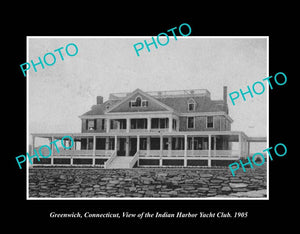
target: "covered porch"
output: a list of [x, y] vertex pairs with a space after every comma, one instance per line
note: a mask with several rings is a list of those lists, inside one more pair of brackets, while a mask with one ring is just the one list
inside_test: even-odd
[[[94, 166], [105, 167], [106, 161], [113, 157], [132, 157], [133, 162], [131, 164], [141, 167], [162, 166], [212, 166], [217, 165], [220, 160], [234, 161], [242, 157], [248, 157], [248, 147], [247, 136], [242, 132], [233, 132], [229, 131], [219, 132], [214, 132], [211, 131], [207, 132], [142, 132], [128, 133], [124, 132], [104, 133], [82, 133], [36, 134], [32, 134], [32, 147], [38, 151], [40, 144], [35, 144], [38, 138], [48, 139], [49, 143], [55, 140], [60, 140], [67, 135], [72, 137], [74, 141], [74, 146], [70, 149], [65, 149], [58, 144], [59, 148], [59, 153], [53, 144], [50, 145], [52, 153], [51, 157], [47, 158], [40, 157], [40, 162], [34, 157], [34, 165], [45, 165], [52, 166], [59, 165], [70, 166], [74, 165], [79, 166]], [[43, 155], [48, 155], [49, 151], [43, 147], [46, 151]], [[70, 144], [66, 138], [64, 145]]]

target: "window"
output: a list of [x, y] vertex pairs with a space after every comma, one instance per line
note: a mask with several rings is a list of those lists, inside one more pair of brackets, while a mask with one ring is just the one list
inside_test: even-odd
[[207, 128], [213, 128], [213, 116], [207, 116]]
[[147, 148], [147, 138], [140, 138], [140, 150], [146, 150]]
[[135, 103], [137, 107], [140, 107], [141, 105], [141, 98], [139, 97], [137, 97]]
[[126, 119], [120, 119], [118, 120], [119, 122], [120, 129], [126, 129]]
[[102, 119], [101, 124], [101, 130], [104, 130], [105, 128], [105, 119]]
[[194, 100], [195, 99], [189, 99], [188, 104], [188, 111], [195, 111], [195, 107], [196, 103]]
[[130, 108], [135, 107], [148, 107], [148, 101], [146, 100], [141, 100], [143, 99], [139, 96], [137, 96], [135, 100], [131, 100], [129, 103], [129, 106]]
[[109, 150], [114, 150], [115, 143], [115, 139], [113, 138], [109, 138]]
[[148, 107], [148, 101], [147, 100], [143, 100], [142, 103], [142, 107]]
[[154, 129], [163, 129], [168, 128], [168, 120], [170, 119], [166, 118], [152, 118], [151, 121], [151, 128]]
[[115, 120], [111, 119], [110, 122], [110, 128], [111, 130], [116, 129], [118, 129], [118, 122]]
[[157, 118], [152, 118], [151, 121], [151, 127], [152, 129], [156, 129], [159, 128], [159, 119]]
[[131, 129], [147, 129], [147, 119], [131, 119]]
[[89, 130], [96, 130], [96, 119], [90, 119], [86, 121], [86, 129]]
[[172, 129], [175, 130], [177, 129], [177, 123], [176, 119], [173, 119], [172, 122]]
[[193, 117], [188, 117], [187, 122], [187, 128], [190, 128], [188, 129], [193, 128], [194, 128], [194, 124], [195, 118]]

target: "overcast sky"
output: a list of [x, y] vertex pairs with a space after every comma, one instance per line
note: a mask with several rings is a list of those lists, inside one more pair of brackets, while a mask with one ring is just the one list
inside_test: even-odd
[[[144, 91], [175, 90], [190, 89], [207, 89], [211, 94], [212, 99], [223, 99], [223, 85], [228, 86], [228, 93], [241, 89], [246, 91], [247, 84], [251, 87], [254, 82], [259, 81], [268, 76], [267, 60], [268, 56], [267, 45], [267, 38], [241, 38], [217, 37], [213, 38], [188, 36], [184, 37], [170, 38], [169, 44], [162, 46], [158, 45], [158, 50], [152, 44], [150, 53], [144, 48], [138, 57], [132, 45], [144, 40], [151, 41], [151, 37], [95, 37], [91, 38], [75, 37], [58, 38], [52, 37], [28, 37], [28, 52], [27, 59], [38, 63], [38, 57], [43, 58], [44, 54], [51, 52], [70, 43], [75, 43], [78, 48], [78, 54], [72, 57], [66, 55], [65, 50], [61, 50], [65, 61], [60, 60], [59, 54], [55, 52], [57, 60], [53, 66], [46, 66], [43, 70], [39, 64], [35, 73], [32, 67], [27, 78], [29, 84], [29, 133], [65, 133], [81, 131], [81, 122], [78, 117], [90, 109], [92, 105], [96, 104], [96, 96], [103, 96], [107, 101], [109, 93], [124, 92], [131, 92], [138, 88]], [[249, 136], [267, 136], [267, 91], [261, 95], [255, 95], [251, 100], [249, 94], [245, 96], [249, 99], [244, 102], [241, 98], [234, 107], [228, 98], [229, 114], [233, 120], [232, 131], [243, 131]], [[161, 41], [165, 41], [162, 36]]]

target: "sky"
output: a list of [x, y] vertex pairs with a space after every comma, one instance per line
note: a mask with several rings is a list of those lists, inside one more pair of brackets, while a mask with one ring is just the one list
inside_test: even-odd
[[[28, 37], [27, 52], [27, 61], [32, 60], [37, 63], [39, 57], [43, 58], [45, 54], [51, 52], [56, 55], [56, 61], [53, 66], [45, 66], [44, 70], [40, 65], [36, 65], [37, 73], [31, 68], [27, 74], [28, 90], [28, 101], [29, 133], [68, 133], [81, 131], [81, 121], [79, 116], [90, 110], [91, 106], [96, 104], [96, 96], [103, 96], [106, 101], [110, 93], [125, 92], [131, 92], [138, 88], [144, 91], [178, 90], [193, 89], [207, 89], [211, 94], [212, 100], [219, 100], [223, 98], [223, 86], [228, 86], [228, 93], [241, 89], [245, 91], [257, 81], [265, 82], [266, 90], [262, 95], [254, 95], [252, 99], [249, 94], [245, 96], [247, 100], [238, 99], [234, 107], [228, 97], [229, 115], [234, 121], [231, 126], [233, 131], [243, 131], [249, 136], [267, 136], [267, 102], [268, 90], [266, 81], [261, 81], [268, 76], [268, 52], [267, 37], [181, 37], [177, 36], [177, 40], [170, 36], [168, 45], [157, 47], [150, 46], [150, 52], [145, 48], [140, 51], [140, 57], [136, 54], [133, 45], [146, 40], [150, 43], [152, 37]], [[79, 52], [73, 57], [66, 55], [65, 48], [70, 43], [76, 43]], [[61, 47], [65, 47], [61, 51], [64, 58], [62, 62], [58, 53], [53, 51]], [[166, 38], [160, 37], [163, 44]], [[46, 58], [51, 62], [51, 56]], [[70, 46], [70, 53], [74, 52]]]

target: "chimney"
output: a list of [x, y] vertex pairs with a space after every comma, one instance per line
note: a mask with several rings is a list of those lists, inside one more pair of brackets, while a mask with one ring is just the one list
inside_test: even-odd
[[101, 96], [97, 96], [97, 105], [102, 104], [103, 104], [103, 97]]
[[226, 105], [227, 103], [227, 86], [223, 86], [223, 100]]

